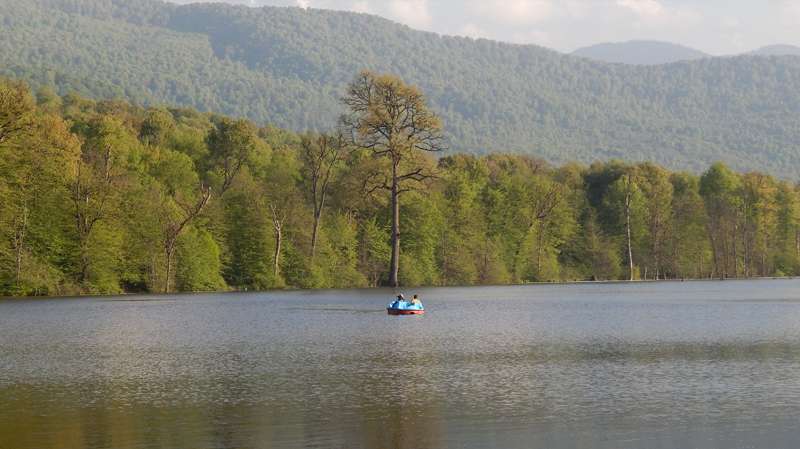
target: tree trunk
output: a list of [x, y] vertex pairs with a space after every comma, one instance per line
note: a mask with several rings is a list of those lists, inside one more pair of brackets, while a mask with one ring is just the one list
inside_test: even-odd
[[652, 232], [653, 246], [653, 254], [655, 278], [656, 282], [660, 279], [661, 275], [661, 222], [659, 218], [656, 218], [655, 222], [654, 231]]
[[23, 247], [20, 245], [15, 249], [16, 253], [15, 257], [16, 267], [16, 276], [15, 274], [16, 285], [18, 288], [21, 284], [21, 273], [23, 254]]
[[24, 251], [24, 245], [28, 227], [29, 213], [27, 206], [23, 206], [22, 212], [22, 216], [16, 219], [13, 240], [15, 255], [15, 278], [17, 287], [21, 286], [21, 276]]
[[795, 229], [795, 256], [800, 259], [800, 230]]
[[545, 228], [544, 224], [540, 221], [538, 228], [537, 243], [536, 266], [536, 271], [537, 281], [543, 281], [541, 274], [542, 264], [542, 251], [544, 243], [544, 234]]
[[165, 248], [166, 264], [165, 274], [164, 289], [164, 293], [170, 293], [171, 286], [170, 284], [171, 276], [171, 272], [172, 258], [174, 253], [175, 241], [171, 241], [167, 243]]
[[389, 284], [393, 287], [399, 287], [399, 267], [400, 245], [400, 214], [399, 191], [398, 181], [396, 175], [393, 178], [391, 194], [392, 198], [392, 249], [390, 269], [390, 275]]
[[[631, 220], [631, 200], [630, 185], [628, 191], [626, 194], [625, 202], [626, 220], [627, 247], [629, 266], [629, 280], [632, 281], [634, 280], [634, 264], [632, 254]], [[627, 181], [630, 183], [630, 180]]]
[[319, 207], [315, 209], [312, 233], [311, 257], [312, 261], [315, 258], [318, 241], [318, 234], [321, 220], [322, 212], [322, 208], [323, 204], [320, 203]]
[[738, 224], [734, 224], [732, 240], [732, 248], [733, 268], [734, 278], [738, 278], [739, 276], [738, 258], [737, 243], [738, 228]]
[[446, 229], [442, 234], [441, 238], [442, 262], [442, 267], [441, 271], [442, 275], [442, 285], [447, 286], [449, 279], [449, 272], [450, 268], [449, 263], [449, 253], [448, 255], [449, 248], [447, 234]]
[[89, 261], [87, 242], [81, 238], [80, 249], [80, 267], [79, 280], [81, 284], [85, 283], [88, 277]]
[[276, 281], [280, 275], [280, 259], [282, 243], [282, 223], [276, 221], [274, 226], [275, 232], [275, 244], [274, 261], [273, 259], [274, 267], [274, 276]]
[[21, 273], [22, 257], [22, 253], [21, 248], [17, 248], [16, 255], [16, 274], [15, 276], [16, 284], [19, 288], [21, 281]]
[[[707, 230], [710, 242], [712, 247], [713, 261], [713, 268], [711, 274], [712, 279], [716, 275], [721, 277], [720, 263], [719, 244], [716, 237], [715, 228], [711, 222], [707, 226]], [[700, 257], [702, 258], [702, 254]]]
[[704, 273], [703, 258], [701, 253], [698, 259], [698, 263], [695, 268], [696, 268], [696, 273], [695, 277], [699, 279], [699, 278], [704, 277]]

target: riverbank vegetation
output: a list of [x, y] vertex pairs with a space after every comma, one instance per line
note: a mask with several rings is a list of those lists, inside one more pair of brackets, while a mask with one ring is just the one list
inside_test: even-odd
[[[374, 286], [389, 283], [394, 266], [403, 285], [473, 285], [544, 281], [775, 276], [800, 274], [800, 191], [796, 185], [762, 173], [737, 173], [718, 163], [701, 175], [669, 171], [652, 163], [599, 162], [586, 166], [575, 163], [553, 166], [530, 156], [495, 154], [481, 157], [443, 152], [436, 159], [419, 147], [405, 153], [398, 167], [411, 169], [392, 173], [393, 157], [385, 157], [390, 146], [365, 130], [377, 117], [354, 112], [344, 135], [301, 134], [184, 108], [140, 108], [122, 101], [91, 101], [72, 94], [61, 97], [46, 89], [32, 92], [21, 82], [0, 80], [0, 292], [15, 295], [227, 290]], [[403, 242], [392, 264], [394, 233]], [[427, 117], [431, 137], [436, 134], [436, 117]], [[390, 174], [410, 175], [395, 185]], [[416, 90], [385, 76], [399, 88]]]

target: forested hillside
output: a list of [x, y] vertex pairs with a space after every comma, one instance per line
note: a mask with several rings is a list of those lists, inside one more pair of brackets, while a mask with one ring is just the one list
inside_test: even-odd
[[328, 129], [342, 110], [338, 99], [353, 73], [364, 68], [393, 73], [422, 87], [445, 122], [451, 150], [482, 154], [489, 152], [522, 152], [554, 162], [607, 160], [613, 158], [661, 163], [669, 167], [699, 171], [715, 160], [724, 160], [736, 169], [763, 169], [788, 178], [800, 174], [800, 58], [747, 56], [704, 60], [653, 67], [610, 65], [564, 55], [538, 47], [442, 36], [418, 31], [372, 16], [332, 11], [197, 4], [180, 6], [149, 0], [0, 0], [0, 71], [39, 85], [52, 85], [61, 95], [73, 91], [92, 98], [120, 97], [142, 105], [171, 104], [238, 116], [296, 131]]
[[[22, 83], [0, 80], [0, 293], [17, 295], [260, 289], [284, 287], [353, 287], [385, 284], [389, 270], [391, 216], [390, 193], [370, 188], [369, 180], [386, 168], [385, 160], [333, 136], [296, 133], [183, 108], [140, 108], [121, 101], [91, 101], [72, 94], [61, 98], [45, 88], [33, 94]], [[654, 164], [597, 163], [587, 166], [571, 163], [556, 167], [531, 157], [496, 154], [482, 157], [452, 154], [437, 160], [421, 156], [413, 162], [436, 174], [403, 194], [400, 212], [403, 245], [400, 254], [400, 278], [403, 285], [472, 285], [564, 280], [698, 278], [800, 274], [800, 190], [793, 184], [759, 173], [738, 174], [718, 163], [701, 175], [668, 171]]]

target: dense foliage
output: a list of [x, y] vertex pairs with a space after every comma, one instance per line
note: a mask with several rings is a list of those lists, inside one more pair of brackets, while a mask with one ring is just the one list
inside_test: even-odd
[[538, 47], [443, 36], [413, 30], [376, 17], [350, 13], [292, 8], [251, 8], [219, 4], [174, 5], [151, 0], [0, 0], [0, 71], [39, 86], [50, 86], [63, 95], [73, 91], [92, 98], [124, 98], [145, 106], [170, 104], [239, 116], [291, 130], [328, 129], [342, 110], [338, 100], [354, 73], [363, 68], [394, 73], [425, 90], [434, 110], [443, 117], [452, 150], [471, 153], [510, 152], [535, 155], [552, 163], [619, 159], [656, 162], [674, 169], [700, 170], [719, 159], [740, 170], [761, 169], [786, 177], [797, 177], [800, 164], [800, 58], [747, 56], [710, 59], [655, 67], [634, 67], [601, 63], [564, 55]]
[[[6, 294], [115, 293], [125, 291], [260, 289], [279, 287], [345, 287], [378, 285], [388, 281], [391, 219], [390, 191], [367, 188], [366, 179], [386, 162], [369, 151], [345, 147], [339, 139], [316, 135], [303, 135], [183, 108], [140, 108], [121, 101], [91, 101], [75, 95], [60, 97], [45, 88], [33, 95], [24, 84], [3, 80], [0, 84], [0, 290]], [[721, 164], [715, 164], [701, 176], [669, 171], [652, 164], [596, 163], [588, 167], [572, 163], [557, 168], [532, 157], [452, 155], [428, 162], [437, 178], [403, 195], [400, 218], [403, 229], [400, 278], [404, 285], [460, 285], [594, 279], [635, 279], [800, 275], [800, 191], [796, 186], [760, 173], [737, 174]], [[322, 183], [327, 186], [326, 209], [319, 207]]]

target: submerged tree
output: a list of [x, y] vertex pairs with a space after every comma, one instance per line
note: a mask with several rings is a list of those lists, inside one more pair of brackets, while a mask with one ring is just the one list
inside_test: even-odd
[[428, 108], [424, 96], [416, 87], [407, 85], [397, 77], [364, 71], [350, 84], [343, 102], [349, 109], [349, 113], [343, 116], [342, 122], [351, 132], [355, 147], [369, 151], [376, 158], [381, 159], [388, 164], [372, 174], [365, 185], [370, 193], [379, 190], [390, 191], [392, 218], [391, 245], [392, 249], [389, 278], [389, 285], [399, 287], [400, 231], [400, 195], [417, 188], [434, 176], [430, 164], [422, 154], [429, 152], [435, 152], [443, 149], [440, 119]]

